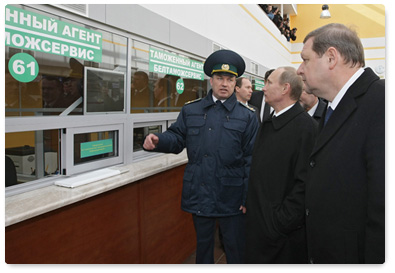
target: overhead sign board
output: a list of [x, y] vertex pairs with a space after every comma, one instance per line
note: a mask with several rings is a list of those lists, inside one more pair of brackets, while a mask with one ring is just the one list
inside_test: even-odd
[[255, 86], [255, 90], [257, 90], [262, 91], [262, 90], [265, 85], [264, 81], [256, 79], [254, 80]]
[[7, 4], [5, 11], [5, 45], [29, 50], [43, 52], [97, 62], [101, 62], [102, 58], [102, 33], [85, 28], [49, 17], [12, 6]]
[[193, 60], [188, 58], [171, 53], [160, 50], [154, 48], [150, 48], [149, 55], [149, 71], [151, 72], [160, 73], [178, 76], [183, 78], [187, 78], [199, 80], [204, 80], [203, 63], [198, 61]]

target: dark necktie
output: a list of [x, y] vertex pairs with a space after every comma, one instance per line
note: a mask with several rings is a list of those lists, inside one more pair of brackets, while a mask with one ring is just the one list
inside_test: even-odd
[[325, 126], [326, 124], [333, 112], [333, 109], [330, 107], [329, 106], [326, 112], [324, 124]]

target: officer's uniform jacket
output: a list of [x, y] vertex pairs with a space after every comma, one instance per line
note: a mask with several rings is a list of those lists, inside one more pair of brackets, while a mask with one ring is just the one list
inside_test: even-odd
[[222, 104], [218, 105], [212, 100], [212, 89], [209, 94], [204, 98], [186, 104], [182, 109], [175, 123], [171, 125], [167, 131], [159, 135], [159, 141], [154, 151], [169, 153], [180, 153], [186, 146], [189, 161], [184, 172], [181, 208], [185, 211], [202, 216], [214, 217], [235, 215], [241, 213], [240, 206], [245, 204], [249, 172], [254, 141], [258, 126], [258, 120], [253, 110], [237, 101], [235, 93]]

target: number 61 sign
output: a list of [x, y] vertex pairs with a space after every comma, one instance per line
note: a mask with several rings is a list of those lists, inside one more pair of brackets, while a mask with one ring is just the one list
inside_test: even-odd
[[21, 82], [30, 82], [34, 80], [37, 76], [39, 71], [39, 66], [35, 58], [30, 55], [26, 53], [18, 53], [14, 55], [13, 55], [9, 61], [8, 67], [11, 75], [17, 80]]

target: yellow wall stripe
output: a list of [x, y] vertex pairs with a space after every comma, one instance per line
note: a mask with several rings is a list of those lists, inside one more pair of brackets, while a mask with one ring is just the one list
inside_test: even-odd
[[[387, 47], [383, 46], [381, 47], [367, 47], [363, 49], [365, 50], [371, 50], [384, 49]], [[302, 52], [300, 51], [296, 52], [291, 52], [291, 54], [299, 54]]]
[[113, 44], [122, 46], [126, 47], [126, 45], [119, 43], [107, 40], [106, 39], [102, 39], [103, 42], [105, 42]]
[[[365, 58], [365, 62], [367, 60], [371, 61], [369, 60], [385, 60], [385, 58]], [[290, 62], [293, 64], [299, 64], [303, 63], [300, 61], [298, 62]]]
[[148, 53], [150, 52], [147, 50], [142, 49], [134, 47], [135, 46], [131, 46], [133, 47], [131, 48], [139, 51], [142, 51]]
[[366, 50], [371, 50], [380, 49], [384, 49], [387, 47], [383, 46], [381, 47], [368, 47], [363, 49]]

